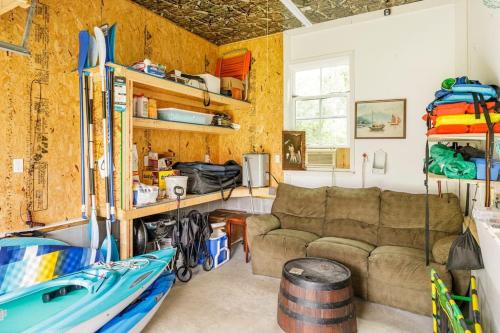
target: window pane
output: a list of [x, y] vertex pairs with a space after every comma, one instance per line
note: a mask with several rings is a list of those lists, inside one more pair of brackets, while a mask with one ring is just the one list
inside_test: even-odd
[[347, 131], [347, 118], [337, 118], [335, 119], [323, 119], [322, 134], [330, 145], [339, 146], [348, 146]]
[[297, 130], [301, 130], [306, 131], [306, 143], [307, 147], [323, 147], [344, 146], [348, 146], [347, 131], [347, 119], [343, 118], [337, 118], [339, 119], [307, 120], [297, 120], [296, 125]]
[[320, 69], [312, 69], [314, 70], [299, 71], [295, 73], [295, 96], [315, 96], [320, 95]]
[[341, 116], [347, 116], [347, 98], [345, 97], [333, 97], [331, 98], [323, 99], [321, 104], [322, 117]]
[[321, 146], [322, 142], [321, 127], [321, 120], [296, 120], [296, 129], [301, 130], [306, 132], [306, 147], [315, 146]]
[[319, 117], [320, 115], [320, 107], [319, 109], [320, 101], [318, 100], [297, 100], [295, 106], [296, 114], [296, 118], [310, 118]]
[[349, 65], [342, 65], [340, 66], [330, 67], [326, 67], [321, 69], [321, 79], [322, 83], [321, 88], [321, 94], [326, 94], [336, 92], [345, 92], [350, 90], [349, 77]]

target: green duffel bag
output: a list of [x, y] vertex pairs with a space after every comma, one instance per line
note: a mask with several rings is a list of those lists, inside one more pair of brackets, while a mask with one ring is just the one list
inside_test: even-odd
[[[476, 167], [475, 163], [461, 160], [457, 159], [453, 159], [448, 161], [445, 165], [444, 169], [444, 173], [446, 177], [454, 179], [476, 179]], [[457, 155], [459, 156], [461, 157], [461, 155]]]

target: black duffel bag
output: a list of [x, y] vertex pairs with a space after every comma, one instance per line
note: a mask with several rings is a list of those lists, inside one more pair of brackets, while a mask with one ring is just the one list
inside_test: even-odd
[[[230, 160], [222, 165], [199, 162], [180, 162], [175, 164], [173, 168], [180, 171], [181, 175], [188, 177], [187, 188], [187, 194], [204, 194], [219, 191], [221, 191], [222, 198], [224, 201], [228, 200], [235, 188], [241, 185], [242, 181], [241, 172], [242, 174], [241, 166], [234, 161]], [[227, 197], [224, 197], [224, 189], [231, 189]]]

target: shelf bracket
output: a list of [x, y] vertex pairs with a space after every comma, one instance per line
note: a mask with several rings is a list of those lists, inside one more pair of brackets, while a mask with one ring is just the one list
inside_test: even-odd
[[26, 20], [22, 40], [20, 45], [16, 45], [8, 42], [0, 41], [0, 49], [6, 51], [15, 53], [21, 55], [26, 56], [30, 56], [31, 54], [27, 48], [27, 44], [29, 37], [30, 29], [31, 31], [32, 20], [36, 7], [37, 0], [33, 0], [30, 6]]

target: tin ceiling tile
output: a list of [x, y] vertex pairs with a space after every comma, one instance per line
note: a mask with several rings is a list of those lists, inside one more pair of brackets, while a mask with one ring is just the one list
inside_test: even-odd
[[[215, 44], [220, 45], [266, 35], [303, 26], [279, 0], [132, 0], [135, 2], [182, 27], [187, 30], [204, 38]], [[297, 6], [312, 23], [318, 23], [386, 8], [415, 2], [419, 0], [292, 0]]]

